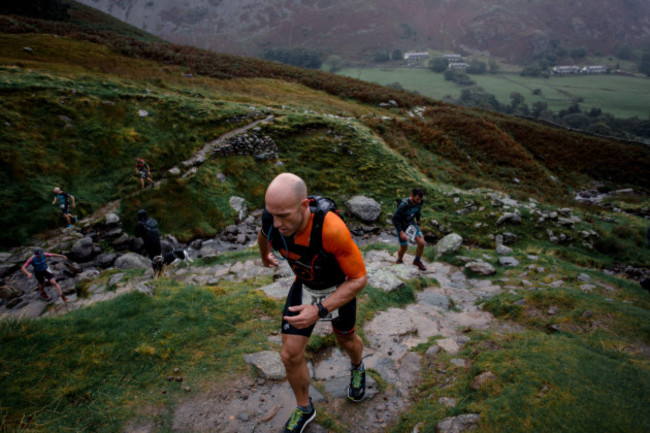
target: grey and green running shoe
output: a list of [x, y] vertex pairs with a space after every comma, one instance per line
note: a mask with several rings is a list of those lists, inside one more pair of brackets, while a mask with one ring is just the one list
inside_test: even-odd
[[304, 411], [298, 407], [294, 410], [290, 418], [285, 425], [284, 433], [302, 433], [308, 424], [315, 418], [316, 414], [315, 408], [312, 403], [310, 398], [311, 411], [307, 412]]
[[359, 402], [363, 399], [365, 392], [366, 385], [365, 374], [365, 368], [363, 364], [357, 369], [352, 368], [351, 373], [351, 379], [347, 394], [349, 399], [355, 402]]

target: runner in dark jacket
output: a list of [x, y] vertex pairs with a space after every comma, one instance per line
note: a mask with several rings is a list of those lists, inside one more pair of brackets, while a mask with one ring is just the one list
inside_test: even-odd
[[408, 246], [409, 236], [413, 239], [410, 240], [417, 243], [415, 259], [412, 264], [425, 272], [426, 268], [421, 260], [425, 244], [422, 233], [419, 227], [424, 193], [422, 188], [417, 187], [413, 189], [411, 196], [402, 200], [393, 216], [392, 221], [395, 227], [400, 247], [398, 253], [397, 264], [403, 263], [403, 257], [407, 250]]
[[135, 227], [135, 236], [143, 239], [145, 248], [150, 259], [152, 259], [156, 256], [161, 255], [160, 233], [158, 229], [158, 224], [156, 220], [147, 216], [146, 211], [141, 209], [137, 213], [138, 221]]

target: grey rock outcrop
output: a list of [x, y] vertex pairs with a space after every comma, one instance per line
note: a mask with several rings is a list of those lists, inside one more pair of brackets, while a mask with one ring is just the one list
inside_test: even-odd
[[237, 214], [237, 218], [240, 222], [245, 219], [248, 213], [248, 207], [245, 199], [241, 197], [231, 196], [229, 199], [229, 205]]
[[517, 211], [513, 212], [507, 212], [505, 213], [497, 219], [496, 224], [497, 226], [508, 222], [509, 223], [517, 224], [521, 223], [521, 217], [520, 212]]
[[2, 285], [1, 287], [0, 285], [0, 299], [10, 300], [21, 296], [24, 294], [24, 291], [18, 288], [6, 285]]
[[272, 138], [265, 135], [261, 135], [244, 133], [228, 139], [222, 145], [215, 149], [214, 153], [218, 156], [245, 155], [253, 156], [257, 159], [263, 160], [278, 159], [278, 147]]
[[70, 251], [70, 258], [77, 261], [83, 262], [88, 261], [92, 258], [94, 251], [93, 239], [88, 236], [78, 240], [73, 246]]
[[477, 427], [480, 420], [480, 414], [464, 414], [454, 417], [449, 417], [444, 419], [436, 425], [435, 433], [460, 433], [473, 430]]
[[285, 369], [279, 354], [277, 351], [264, 351], [256, 353], [244, 355], [244, 359], [247, 364], [255, 366], [260, 373], [262, 377], [272, 380], [282, 380], [286, 377]]
[[371, 198], [363, 196], [355, 196], [345, 202], [345, 208], [349, 213], [367, 223], [373, 222], [378, 218], [381, 213], [382, 207], [377, 201]]
[[145, 257], [138, 254], [129, 252], [119, 257], [115, 262], [115, 267], [119, 269], [150, 268], [151, 264], [150, 260]]
[[518, 265], [519, 261], [513, 257], [509, 256], [504, 256], [506, 257], [501, 257], [499, 258], [499, 262], [502, 266], [507, 267], [513, 267]]
[[438, 257], [444, 254], [457, 252], [460, 248], [464, 239], [460, 235], [453, 233], [442, 238], [434, 247], [435, 257]]
[[479, 275], [486, 276], [494, 275], [496, 273], [496, 269], [488, 263], [484, 262], [470, 262], [465, 265], [465, 268]]
[[120, 224], [120, 220], [118, 215], [115, 213], [110, 213], [106, 214], [104, 222], [106, 226], [116, 226]]

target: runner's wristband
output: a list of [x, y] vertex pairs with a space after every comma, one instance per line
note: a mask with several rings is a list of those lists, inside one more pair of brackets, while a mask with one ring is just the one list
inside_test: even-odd
[[326, 307], [323, 306], [321, 302], [320, 301], [317, 305], [318, 309], [318, 314], [320, 318], [325, 318], [329, 313]]

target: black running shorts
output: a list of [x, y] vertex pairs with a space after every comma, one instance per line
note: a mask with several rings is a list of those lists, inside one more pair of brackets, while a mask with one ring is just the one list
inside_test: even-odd
[[34, 275], [38, 282], [42, 284], [43, 284], [47, 281], [50, 281], [55, 276], [47, 269], [43, 271], [34, 271]]
[[[342, 335], [352, 334], [355, 332], [356, 316], [356, 297], [338, 309], [339, 315], [332, 322], [332, 328], [335, 334]], [[295, 280], [289, 291], [283, 311], [283, 316], [293, 316], [299, 314], [296, 312], [290, 312], [287, 308], [302, 304], [302, 283]], [[282, 322], [282, 334], [300, 335], [309, 337], [314, 329], [314, 325], [301, 329], [297, 329], [283, 319]]]

